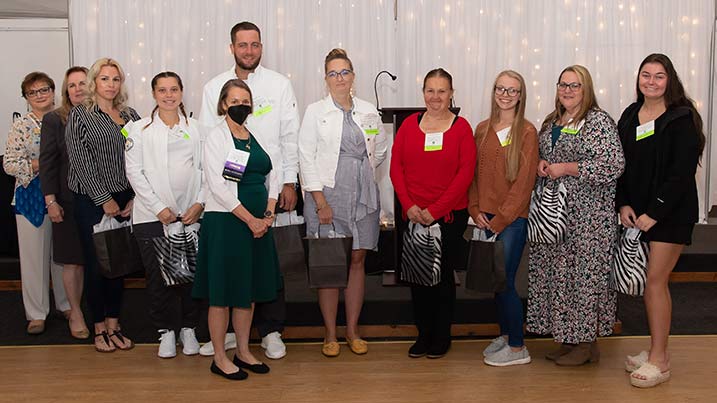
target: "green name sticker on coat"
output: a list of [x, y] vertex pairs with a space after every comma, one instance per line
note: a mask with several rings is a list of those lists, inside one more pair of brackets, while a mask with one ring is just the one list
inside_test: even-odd
[[261, 105], [255, 110], [253, 114], [255, 117], [259, 117], [268, 113], [272, 111], [272, 107], [269, 103], [269, 105]]
[[364, 129], [365, 134], [368, 135], [377, 135], [379, 134], [379, 130], [376, 128], [366, 128], [368, 129]]
[[561, 129], [561, 133], [569, 134], [571, 135], [577, 135], [580, 129], [578, 128], [571, 128], [566, 126]]
[[655, 131], [655, 119], [637, 127], [636, 130], [636, 141], [639, 141], [654, 135]]
[[126, 138], [127, 138], [129, 134], [126, 128], [123, 127], [121, 130], [122, 135]]
[[190, 139], [190, 135], [186, 132], [182, 132], [182, 135], [183, 139], [189, 140]]

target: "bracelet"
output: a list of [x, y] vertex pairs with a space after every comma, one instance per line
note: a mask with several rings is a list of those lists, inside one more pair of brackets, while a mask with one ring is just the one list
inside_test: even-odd
[[315, 210], [316, 213], [319, 213], [320, 210], [328, 206], [328, 204], [326, 204], [320, 207], [317, 206], [317, 208]]
[[48, 208], [52, 205], [56, 203], [56, 200], [54, 200], [50, 201], [50, 202], [46, 204], [46, 208]]

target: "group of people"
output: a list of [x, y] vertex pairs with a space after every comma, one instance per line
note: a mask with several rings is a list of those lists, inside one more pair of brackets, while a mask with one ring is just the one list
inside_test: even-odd
[[[79, 305], [84, 288], [90, 310], [96, 349], [104, 353], [134, 347], [119, 325], [123, 280], [106, 278], [100, 273], [92, 238], [93, 228], [105, 215], [132, 222], [146, 274], [152, 321], [161, 334], [158, 356], [175, 357], [178, 340], [184, 354], [214, 355], [211, 372], [236, 381], [271, 370], [248, 349], [251, 325], [257, 326], [267, 358], [277, 359], [287, 355], [281, 336], [285, 312], [283, 282], [271, 229], [277, 214], [293, 211], [302, 192], [307, 236], [318, 236], [322, 227], [353, 238], [345, 297], [347, 347], [355, 354], [367, 354], [368, 346], [357, 326], [364, 298], [365, 255], [378, 247], [380, 201], [375, 169], [387, 159], [387, 141], [376, 106], [351, 94], [356, 71], [345, 50], [332, 49], [323, 63], [328, 96], [308, 106], [301, 121], [290, 80], [260, 64], [263, 44], [258, 26], [244, 21], [232, 27], [230, 48], [236, 65], [205, 84], [199, 121], [188, 117], [182, 102], [183, 82], [175, 72], [161, 72], [150, 81], [156, 108], [144, 119], [128, 105], [124, 71], [114, 59], [101, 58], [88, 69], [74, 66], [64, 75], [61, 107], [53, 110], [55, 84], [45, 73], [30, 73], [20, 85], [31, 111], [12, 125], [3, 168], [17, 178], [16, 205], [24, 301], [29, 333], [42, 333], [49, 308], [49, 272], [52, 276], [57, 308], [66, 314], [72, 336], [85, 339], [91, 336]], [[524, 340], [524, 311], [514, 283], [526, 240], [531, 194], [537, 186], [564, 186], [567, 191], [567, 234], [560, 244], [530, 244], [527, 331], [551, 335], [559, 346], [545, 357], [559, 365], [572, 366], [599, 361], [598, 337], [611, 334], [615, 320], [616, 294], [609, 286], [610, 270], [620, 226], [639, 229], [651, 248], [645, 298], [651, 336], [650, 349], [625, 360], [634, 386], [649, 387], [670, 379], [667, 345], [671, 317], [668, 278], [697, 220], [696, 170], [705, 141], [701, 119], [667, 55], [652, 54], [641, 63], [636, 84], [637, 101], [624, 111], [618, 124], [598, 105], [590, 72], [578, 64], [563, 69], [556, 84], [555, 106], [538, 131], [525, 117], [527, 90], [522, 75], [509, 69], [498, 74], [493, 84], [490, 115], [473, 129], [466, 119], [452, 112], [453, 80], [441, 67], [426, 74], [422, 89], [426, 110], [407, 117], [395, 135], [389, 173], [401, 207], [400, 225], [439, 226], [441, 242], [440, 281], [432, 286], [410, 285], [418, 337], [407, 353], [412, 357], [440, 358], [450, 350], [455, 287], [454, 274], [469, 217], [478, 228], [504, 242], [506, 289], [495, 294], [501, 333], [483, 352], [485, 363], [492, 366], [527, 364], [532, 361]], [[166, 286], [153, 240], [177, 228], [200, 233], [194, 283]], [[321, 352], [329, 358], [341, 354], [336, 324], [340, 288], [321, 288], [317, 294], [326, 332]], [[198, 299], [207, 300], [210, 342], [200, 347], [194, 332], [199, 316]], [[231, 361], [224, 351], [234, 348], [237, 352]], [[63, 267], [50, 269], [51, 260]]]

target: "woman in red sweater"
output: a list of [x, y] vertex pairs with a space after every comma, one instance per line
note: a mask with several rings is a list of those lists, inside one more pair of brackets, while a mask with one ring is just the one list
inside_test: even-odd
[[449, 109], [453, 93], [452, 76], [440, 67], [430, 71], [424, 79], [423, 94], [427, 111], [411, 115], [403, 123], [397, 132], [392, 151], [390, 174], [404, 217], [416, 224], [427, 226], [438, 223], [441, 233], [442, 249], [440, 282], [434, 286], [411, 285], [415, 324], [419, 333], [418, 338], [409, 350], [409, 356], [414, 358], [426, 355], [430, 358], [440, 358], [449, 350], [451, 342], [450, 332], [455, 298], [455, 287], [453, 271], [456, 265], [455, 258], [463, 255], [456, 252], [464, 241], [462, 236], [467, 224], [467, 191], [473, 177], [476, 158], [476, 152], [470, 124], [463, 118], [455, 115]]
[[526, 98], [526, 91], [523, 77], [512, 69], [500, 73], [494, 82], [490, 117], [476, 126], [475, 137], [478, 156], [474, 179], [469, 191], [469, 213], [478, 227], [491, 234], [498, 233], [497, 239], [503, 242], [504, 247], [506, 278], [506, 289], [495, 295], [501, 333], [483, 352], [486, 364], [494, 366], [506, 366], [530, 363], [531, 359], [523, 339], [523, 305], [515, 287], [515, 279], [521, 259], [527, 236], [527, 221], [531, 192], [534, 186], [538, 161], [538, 147], [537, 132], [534, 126], [524, 118]]

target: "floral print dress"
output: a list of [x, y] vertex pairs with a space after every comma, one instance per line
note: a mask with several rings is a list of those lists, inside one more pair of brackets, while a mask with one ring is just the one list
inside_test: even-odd
[[617, 178], [622, 174], [624, 167], [624, 157], [615, 122], [605, 111], [593, 109], [588, 112], [581, 130], [576, 134], [562, 133], [553, 147], [551, 137], [552, 124], [540, 132], [539, 139], [540, 158], [551, 163], [578, 162], [579, 177], [565, 176], [557, 179], [567, 187], [568, 224], [565, 242], [557, 245], [543, 244], [530, 244], [529, 279], [527, 331], [540, 334], [551, 334], [556, 342], [574, 344], [593, 341], [599, 336], [606, 336], [612, 333], [616, 311], [616, 293], [608, 287], [611, 265], [618, 233], [618, 223], [614, 205]]

